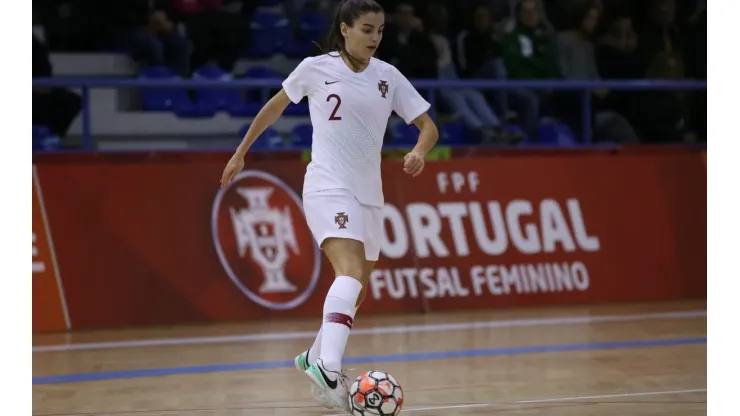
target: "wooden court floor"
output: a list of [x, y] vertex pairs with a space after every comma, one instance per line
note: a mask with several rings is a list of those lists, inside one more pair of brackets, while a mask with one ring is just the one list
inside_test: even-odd
[[[661, 415], [682, 416], [706, 414], [706, 302], [674, 303], [600, 306], [373, 317], [358, 315], [346, 352], [346, 364], [353, 377], [365, 370], [376, 369], [391, 372], [405, 388], [405, 415]], [[34, 336], [33, 369], [33, 415], [203, 415], [330, 415], [339, 413], [322, 410], [312, 401], [307, 380], [292, 367], [292, 358], [310, 344], [318, 323], [314, 320], [38, 335]]]

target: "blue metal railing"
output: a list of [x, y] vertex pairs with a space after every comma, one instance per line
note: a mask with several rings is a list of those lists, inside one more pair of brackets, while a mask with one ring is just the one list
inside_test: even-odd
[[[473, 88], [483, 90], [493, 90], [536, 89], [581, 91], [583, 141], [591, 144], [591, 91], [599, 89], [644, 91], [649, 90], [707, 90], [706, 81], [627, 80], [598, 81], [532, 80], [413, 80], [412, 84], [418, 89], [428, 91], [428, 98], [435, 109], [435, 91], [441, 88]], [[89, 90], [93, 88], [170, 88], [229, 89], [233, 88], [261, 90], [263, 102], [267, 102], [268, 90], [281, 87], [282, 79], [241, 79], [226, 81], [196, 80], [175, 80], [95, 78], [59, 78], [33, 78], [33, 87], [61, 87], [82, 89], [82, 117], [83, 143], [85, 149], [93, 149], [93, 144], [91, 130]]]

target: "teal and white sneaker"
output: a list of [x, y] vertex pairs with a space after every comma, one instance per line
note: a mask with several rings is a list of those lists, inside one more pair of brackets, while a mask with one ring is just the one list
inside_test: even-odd
[[[316, 401], [326, 409], [333, 409], [334, 407], [331, 401], [324, 396], [323, 391], [312, 382], [311, 385], [311, 391], [312, 395]], [[308, 359], [310, 349], [296, 356], [294, 361], [296, 369], [302, 373], [304, 373], [310, 366]]]
[[343, 372], [336, 372], [325, 369], [322, 360], [318, 358], [317, 362], [307, 368], [304, 373], [313, 383], [319, 390], [323, 398], [329, 402], [332, 406], [345, 411], [349, 414], [352, 414], [349, 403], [347, 382], [350, 378]]
[[301, 372], [305, 372], [308, 368], [310, 365], [308, 361], [308, 358], [310, 349], [309, 349], [296, 356], [294, 361], [296, 369], [300, 371]]

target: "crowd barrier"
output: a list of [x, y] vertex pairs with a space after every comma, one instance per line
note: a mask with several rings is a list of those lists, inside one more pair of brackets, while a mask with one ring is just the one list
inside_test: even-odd
[[[648, 90], [706, 90], [706, 81], [633, 80], [588, 81], [543, 80], [412, 80], [413, 85], [421, 91], [426, 91], [427, 98], [435, 109], [436, 91], [443, 88], [472, 88], [482, 90], [500, 89], [505, 90], [530, 89], [545, 90], [572, 90], [581, 92], [581, 96], [583, 143], [591, 144], [591, 123], [592, 117], [591, 92], [598, 89], [643, 91]], [[94, 148], [92, 137], [89, 92], [90, 88], [146, 88], [251, 89], [262, 90], [262, 103], [267, 101], [267, 94], [270, 89], [281, 88], [281, 79], [239, 79], [226, 81], [208, 80], [187, 80], [121, 79], [107, 78], [97, 79], [61, 77], [57, 78], [33, 78], [33, 86], [50, 88], [57, 87], [81, 89], [83, 106], [82, 111], [83, 147], [88, 150]]]
[[[666, 300], [706, 297], [706, 154], [699, 149], [639, 150], [518, 153], [516, 157], [485, 156], [430, 162], [421, 177], [412, 178], [402, 172], [402, 161], [384, 159], [385, 226], [381, 257], [372, 275], [363, 314]], [[252, 161], [227, 190], [219, 190], [219, 179], [229, 154], [92, 155], [49, 155], [35, 158], [33, 180], [33, 332], [44, 331], [319, 316], [332, 276], [331, 268], [315, 244], [303, 217], [300, 192], [306, 163], [294, 159], [279, 162]]]

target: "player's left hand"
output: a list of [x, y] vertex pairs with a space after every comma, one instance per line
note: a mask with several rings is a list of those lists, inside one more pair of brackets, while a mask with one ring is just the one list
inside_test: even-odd
[[404, 172], [413, 176], [414, 177], [418, 176], [423, 171], [425, 164], [424, 157], [420, 154], [416, 152], [412, 151], [404, 157]]

